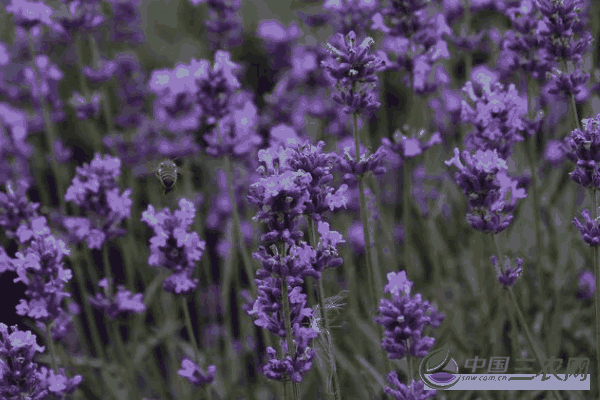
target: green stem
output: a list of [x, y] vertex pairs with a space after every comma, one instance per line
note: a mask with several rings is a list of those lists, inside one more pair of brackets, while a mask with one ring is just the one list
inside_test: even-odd
[[[76, 36], [75, 48], [77, 63], [79, 71], [79, 79], [80, 87], [82, 94], [86, 100], [86, 102], [92, 101], [85, 77], [83, 73], [83, 59], [82, 44], [81, 40], [80, 35]], [[95, 152], [102, 152], [103, 149], [101, 135], [96, 126], [91, 120], [86, 120], [84, 125], [87, 129], [89, 136], [91, 136], [94, 149]]]
[[410, 239], [411, 227], [411, 209], [410, 205], [411, 193], [411, 173], [409, 163], [410, 162], [408, 158], [404, 158], [404, 165], [402, 166], [403, 176], [403, 185], [402, 190], [403, 194], [402, 211], [402, 219], [404, 231], [403, 256], [405, 271], [410, 275], [411, 270], [408, 265], [411, 265]]
[[[532, 180], [532, 205], [535, 229], [535, 245], [536, 251], [535, 260], [536, 282], [532, 282], [532, 287], [536, 288], [537, 296], [537, 301], [541, 308], [541, 326], [546, 326], [545, 332], [549, 332], [548, 322], [545, 316], [545, 305], [547, 297], [546, 290], [545, 277], [543, 271], [541, 259], [542, 254], [541, 233], [540, 202], [538, 188], [537, 161], [538, 161], [537, 142], [537, 131], [533, 136], [529, 138], [528, 144], [529, 158]], [[528, 84], [528, 106], [529, 117], [533, 119], [533, 101], [532, 84]]]
[[[296, 352], [296, 347], [294, 344], [294, 334], [292, 330], [292, 314], [290, 310], [290, 300], [288, 296], [287, 280], [285, 276], [281, 278], [281, 302], [283, 309], [283, 322], [285, 326], [285, 338], [287, 345], [287, 354], [284, 354], [284, 357], [288, 356], [293, 360]], [[299, 400], [298, 391], [298, 385], [294, 382], [292, 385], [292, 396], [293, 400]], [[279, 253], [281, 258], [285, 257], [286, 251], [285, 249], [286, 245], [281, 243]]]
[[192, 326], [191, 321], [188, 305], [185, 297], [182, 297], [182, 306], [184, 314], [186, 329], [194, 350], [194, 362], [198, 362], [199, 350], [198, 346]]
[[[338, 375], [337, 372], [336, 362], [332, 344], [329, 318], [326, 311], [325, 304], [325, 293], [323, 285], [323, 277], [317, 281], [318, 298], [319, 306], [323, 320], [326, 332], [327, 344], [328, 346], [329, 364], [332, 371], [334, 387], [334, 396], [336, 400], [341, 400], [341, 394]], [[310, 244], [315, 250], [318, 246], [315, 224], [315, 222], [312, 218], [308, 217], [309, 221]], [[324, 270], [322, 274], [326, 271]]]
[[[39, 99], [41, 103], [44, 122], [45, 127], [44, 131], [52, 157], [50, 165], [54, 175], [61, 214], [66, 215], [65, 205], [63, 199], [64, 194], [62, 188], [62, 182], [61, 180], [62, 174], [57, 161], [57, 156], [54, 149], [54, 142], [56, 137], [55, 132], [55, 127], [51, 120], [48, 108], [44, 96], [40, 92]], [[39, 84], [38, 77], [39, 72], [35, 60], [35, 50], [31, 34], [28, 37], [31, 56], [31, 62], [30, 62], [35, 78], [36, 86]]]
[[116, 343], [116, 347], [118, 354], [115, 360], [120, 358], [122, 363], [123, 361], [128, 372], [126, 374], [130, 389], [133, 393], [132, 397], [136, 399], [142, 399], [140, 394], [136, 383], [135, 372], [135, 368], [132, 361], [132, 357], [128, 355], [125, 349], [119, 328], [119, 323], [115, 320], [111, 321], [111, 322]]
[[49, 323], [47, 323], [46, 326], [46, 330], [47, 340], [50, 352], [51, 361], [54, 372], [56, 373], [58, 372], [58, 368], [56, 360], [56, 352], [53, 339], [52, 340], [51, 332], [51, 328]]
[[[254, 275], [250, 257], [247, 251], [247, 247], [245, 245], [240, 223], [240, 219], [235, 196], [233, 182], [233, 166], [229, 156], [225, 156], [225, 163], [227, 175], [229, 195], [231, 200], [233, 224], [242, 256], [243, 266], [249, 281], [250, 291], [253, 298], [256, 297], [256, 288], [253, 279], [254, 279]], [[236, 249], [235, 243], [232, 243], [232, 248]]]
[[[89, 322], [92, 341], [96, 352], [96, 356], [103, 360], [106, 359], [106, 355], [103, 349], [102, 342], [99, 336], [98, 330], [92, 308], [88, 300], [88, 295], [82, 269], [79, 265], [73, 268], [80, 293], [81, 294], [84, 311]], [[81, 253], [83, 253], [88, 265], [89, 269], [95, 268], [89, 255], [89, 251], [85, 250]]]
[[[600, 376], [600, 292], [600, 276], [599, 253], [598, 246], [592, 246], [593, 259], [593, 263], [595, 270], [595, 284], [596, 289], [594, 293], [595, 328], [595, 335], [596, 343], [595, 342], [597, 366], [596, 377]], [[592, 196], [592, 209], [593, 207], [592, 216], [595, 221], [598, 213], [597, 205], [596, 190], [595, 188], [591, 190]]]
[[[372, 263], [372, 254], [370, 228], [368, 220], [366, 203], [366, 199], [364, 191], [365, 187], [364, 182], [364, 176], [357, 176], [359, 187], [360, 210], [360, 214], [363, 227], [364, 240], [365, 244], [365, 259], [367, 267], [367, 273], [368, 285], [370, 292], [371, 301], [377, 301], [377, 299], [382, 297], [377, 295], [379, 291], [375, 286], [374, 272], [375, 273]], [[360, 160], [360, 141], [358, 127], [358, 114], [354, 113], [353, 116], [353, 132], [355, 144], [355, 149], [356, 161]]]
[[[406, 355], [408, 368], [409, 374], [408, 385], [411, 385], [414, 378], [413, 371], [413, 361], [409, 351], [407, 351]], [[407, 349], [410, 349], [410, 347], [409, 343], [406, 343], [407, 347]]]
[[[101, 89], [103, 111], [105, 116], [108, 132], [114, 132], [114, 127], [110, 105], [110, 100], [109, 93], [107, 88], [104, 84]], [[93, 35], [89, 35], [89, 40], [92, 56], [92, 64], [95, 68], [99, 60], [99, 52], [98, 47]]]
[[[530, 348], [530, 349], [540, 363], [540, 365], [543, 365], [543, 360], [547, 359], [543, 351], [537, 346], [533, 337], [528, 327], [527, 321], [522, 312], [521, 308], [520, 308], [513, 290], [512, 287], [506, 287], [510, 298], [517, 313], [517, 316], [520, 324]], [[500, 259], [501, 255], [500, 247], [497, 242], [496, 235], [494, 235], [494, 244], [498, 253], [498, 258]], [[556, 400], [561, 400], [560, 394], [556, 390], [552, 390], [553, 395]], [[504, 260], [499, 260], [501, 266], [503, 265], [503, 261]], [[494, 269], [494, 275], [496, 272]]]

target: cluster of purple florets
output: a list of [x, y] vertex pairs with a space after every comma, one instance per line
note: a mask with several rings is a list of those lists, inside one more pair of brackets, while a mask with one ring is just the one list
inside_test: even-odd
[[[330, 171], [333, 165], [333, 156], [321, 152], [323, 145], [298, 144], [294, 146], [268, 149], [259, 152], [261, 178], [251, 186], [250, 201], [260, 208], [255, 219], [266, 223], [267, 231], [261, 238], [262, 244], [253, 256], [262, 263], [257, 273], [258, 297], [246, 311], [256, 318], [255, 324], [282, 338], [281, 345], [285, 357], [278, 356], [276, 350], [271, 347], [267, 349], [268, 362], [264, 367], [265, 376], [277, 380], [290, 379], [298, 383], [311, 366], [316, 353], [311, 347], [311, 341], [318, 336], [318, 331], [307, 325], [314, 311], [307, 305], [307, 297], [302, 288], [304, 278], [310, 276], [318, 280], [323, 270], [341, 265], [341, 260], [337, 255], [336, 246], [344, 240], [338, 232], [330, 230], [329, 224], [322, 220], [322, 213], [342, 207], [345, 203], [343, 187], [335, 191], [327, 186], [331, 179]], [[300, 218], [304, 214], [318, 222], [319, 243], [312, 246], [303, 240], [303, 232], [299, 229]], [[291, 333], [286, 331], [283, 301], [288, 302]], [[289, 349], [286, 338], [289, 333], [293, 336], [294, 349]], [[286, 285], [287, 299], [282, 299], [283, 290], [282, 285]]]

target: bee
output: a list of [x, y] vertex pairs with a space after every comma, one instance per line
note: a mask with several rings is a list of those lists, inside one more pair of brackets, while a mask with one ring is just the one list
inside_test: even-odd
[[178, 176], [180, 175], [178, 167], [174, 160], [170, 159], [164, 159], [157, 163], [155, 169], [155, 175], [158, 179], [162, 186], [164, 190], [165, 195], [173, 191], [176, 185], [178, 180]]

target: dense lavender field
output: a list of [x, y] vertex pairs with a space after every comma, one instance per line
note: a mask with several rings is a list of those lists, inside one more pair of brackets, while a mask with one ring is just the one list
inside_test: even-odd
[[[598, 190], [600, 182], [599, 2], [584, 0], [290, 0], [53, 1], [2, 0], [0, 15], [0, 400], [48, 399], [131, 400], [212, 399], [398, 399], [600, 399], [600, 331]], [[518, 373], [518, 359], [531, 359], [532, 373], [570, 371], [572, 360], [588, 360], [590, 390], [426, 390], [423, 373], [443, 351], [457, 363], [459, 373], [491, 374], [491, 356], [510, 360], [502, 373]]]

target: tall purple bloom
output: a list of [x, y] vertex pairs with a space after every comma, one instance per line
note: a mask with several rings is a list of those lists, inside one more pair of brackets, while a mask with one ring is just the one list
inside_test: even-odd
[[[298, 225], [298, 219], [311, 203], [310, 184], [313, 178], [311, 174], [303, 170], [292, 169], [292, 165], [299, 167], [303, 157], [298, 158], [298, 149], [281, 148], [278, 152], [273, 148], [259, 151], [260, 170], [262, 177], [251, 186], [250, 201], [260, 207], [255, 219], [267, 223], [267, 232], [261, 238], [263, 244], [253, 256], [261, 262], [262, 267], [257, 273], [258, 297], [247, 312], [256, 317], [255, 324], [286, 340], [282, 340], [282, 347], [286, 355], [281, 359], [277, 357], [276, 349], [267, 348], [268, 361], [263, 370], [268, 378], [276, 380], [290, 379], [299, 383], [303, 376], [311, 367], [315, 352], [310, 346], [311, 341], [319, 335], [315, 329], [303, 327], [312, 315], [312, 310], [306, 306], [306, 295], [302, 293], [302, 281], [307, 275], [319, 279], [322, 269], [341, 265], [334, 246], [343, 241], [339, 233], [330, 230], [328, 223], [319, 222], [320, 241], [316, 249], [301, 240], [303, 234]], [[286, 327], [286, 318], [289, 318], [290, 333]], [[289, 349], [290, 343], [295, 348]], [[288, 298], [283, 297], [285, 292]], [[285, 310], [289, 311], [287, 316]]]
[[423, 358], [434, 345], [436, 339], [423, 335], [424, 328], [428, 325], [434, 328], [438, 328], [445, 317], [434, 309], [428, 301], [423, 300], [421, 294], [411, 295], [412, 283], [406, 278], [406, 274], [403, 270], [401, 273], [388, 273], [388, 283], [385, 288], [385, 292], [392, 294], [392, 300], [381, 299], [378, 311], [378, 316], [374, 318], [376, 322], [384, 327], [384, 337], [382, 341], [382, 348], [387, 352], [390, 359], [400, 359], [408, 354], [414, 357]]
[[594, 118], [586, 119], [582, 120], [583, 130], [576, 129], [564, 140], [567, 147], [567, 157], [572, 161], [577, 163], [575, 170], [569, 174], [569, 175], [574, 182], [585, 188], [600, 188], [600, 171], [599, 167], [600, 161], [600, 113]]
[[33, 203], [28, 200], [25, 195], [29, 185], [25, 180], [19, 180], [16, 187], [10, 180], [6, 185], [6, 193], [0, 193], [0, 225], [8, 238], [10, 239], [16, 236], [19, 228], [22, 224], [30, 226], [32, 220], [38, 217], [39, 203]]
[[89, 301], [94, 307], [103, 311], [112, 319], [130, 314], [138, 314], [144, 312], [146, 307], [143, 301], [143, 294], [140, 293], [134, 294], [122, 286], [119, 286], [117, 292], [113, 294], [108, 293], [111, 282], [109, 283], [108, 279], [104, 278], [97, 285], [103, 289], [104, 289], [104, 293], [97, 293], [94, 297], [90, 296]]
[[120, 175], [121, 162], [119, 158], [108, 156], [102, 157], [97, 153], [92, 162], [76, 169], [76, 175], [73, 180], [65, 195], [65, 200], [74, 202], [86, 216], [82, 217], [64, 217], [63, 225], [72, 232], [77, 241], [86, 241], [90, 249], [100, 249], [106, 241], [126, 233], [119, 226], [121, 222], [130, 217], [132, 201], [129, 197], [132, 189], [126, 189], [122, 194], [117, 186], [117, 180]]
[[465, 145], [468, 150], [495, 150], [501, 158], [506, 159], [512, 154], [514, 144], [523, 140], [521, 133], [525, 128], [522, 118], [527, 112], [527, 101], [520, 97], [516, 89], [512, 84], [507, 88], [498, 83], [493, 85], [473, 83], [469, 81], [463, 89], [473, 103], [473, 107], [463, 99], [461, 118], [463, 123], [470, 123], [474, 128], [465, 139]]
[[238, 11], [241, 9], [241, 0], [190, 0], [191, 3], [196, 6], [201, 3], [207, 3], [209, 18], [205, 23], [208, 31], [207, 37], [213, 51], [230, 49], [241, 44], [242, 38], [242, 21]]
[[520, 257], [516, 259], [517, 264], [514, 268], [510, 266], [510, 262], [507, 258], [503, 265], [498, 266], [498, 260], [496, 256], [492, 256], [490, 260], [494, 267], [498, 270], [498, 274], [497, 279], [502, 285], [506, 287], [510, 287], [514, 285], [516, 281], [522, 274], [522, 267], [523, 261]]
[[[454, 165], [459, 171], [455, 173], [455, 182], [462, 190], [468, 201], [467, 220], [473, 228], [485, 233], [499, 233], [508, 227], [512, 221], [517, 200], [527, 197], [525, 190], [519, 187], [519, 182], [507, 175], [507, 166], [506, 161], [498, 156], [496, 150], [478, 150], [472, 155], [467, 151], [462, 151], [462, 162], [459, 150], [455, 148], [453, 158], [445, 162], [448, 166]], [[510, 197], [506, 197], [510, 191]]]
[[188, 294], [195, 290], [199, 281], [191, 277], [197, 262], [201, 259], [206, 245], [199, 237], [197, 232], [188, 232], [195, 218], [196, 209], [193, 203], [183, 197], [179, 202], [179, 210], [172, 212], [166, 208], [157, 213], [151, 204], [142, 215], [142, 220], [153, 229], [155, 234], [150, 241], [151, 254], [148, 260], [149, 265], [164, 268], [173, 273], [163, 281], [163, 289], [174, 294]]
[[369, 48], [375, 42], [371, 37], [365, 38], [361, 44], [357, 46], [357, 38], [355, 32], [350, 32], [346, 36], [339, 34], [335, 35], [331, 38], [327, 48], [334, 58], [321, 62], [322, 67], [326, 69], [337, 82], [336, 86], [337, 92], [332, 96], [335, 101], [344, 107], [344, 111], [349, 114], [375, 110], [379, 108], [380, 104], [376, 99], [374, 93], [367, 86], [379, 82], [375, 73], [385, 68], [385, 63], [382, 58], [369, 53]]
[[72, 393], [82, 381], [82, 377], [78, 374], [72, 378], [66, 378], [63, 368], [56, 373], [45, 367], [39, 367], [33, 360], [36, 353], [44, 352], [44, 347], [37, 345], [36, 336], [29, 331], [19, 331], [16, 326], [11, 327], [11, 334], [5, 324], [0, 323], [0, 398], [8, 400], [20, 400], [24, 398], [39, 400], [45, 399], [50, 395], [60, 396]]
[[388, 374], [386, 378], [391, 387], [386, 387], [384, 390], [387, 395], [391, 396], [396, 400], [426, 400], [434, 397], [437, 395], [436, 391], [430, 390], [425, 390], [425, 387], [422, 381], [412, 381], [410, 386], [405, 385], [400, 382], [397, 374], [395, 371]]

